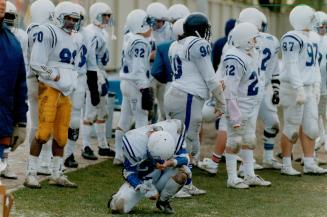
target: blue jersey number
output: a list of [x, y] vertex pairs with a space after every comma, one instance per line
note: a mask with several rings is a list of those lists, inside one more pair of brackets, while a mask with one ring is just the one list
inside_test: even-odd
[[315, 43], [311, 44], [313, 45], [309, 44], [307, 46], [307, 50], [308, 58], [309, 58], [307, 62], [306, 61], [306, 66], [307, 66], [311, 67], [309, 66], [315, 65], [318, 53], [318, 45]]
[[34, 43], [37, 39], [38, 42], [42, 42], [43, 40], [43, 32], [37, 32], [39, 33], [34, 33], [33, 36], [33, 41]]
[[293, 51], [294, 42], [283, 42], [282, 47], [284, 51]]
[[261, 70], [265, 71], [267, 68], [267, 64], [269, 63], [266, 63], [270, 60], [271, 56], [271, 52], [269, 48], [265, 48], [263, 51], [264, 58], [263, 59], [261, 65]]
[[87, 49], [85, 45], [82, 45], [80, 55], [81, 60], [80, 58], [80, 63], [78, 65], [79, 68], [83, 67], [86, 63], [86, 59]]
[[250, 80], [252, 81], [250, 85], [248, 87], [248, 96], [256, 96], [258, 93], [259, 87], [257, 87], [258, 81], [257, 73], [254, 71], [253, 71], [249, 79]]
[[208, 44], [205, 48], [205, 46], [201, 46], [200, 49], [201, 56], [204, 57], [208, 55], [210, 55], [211, 51], [211, 49], [209, 45]]
[[173, 69], [174, 73], [174, 77], [175, 79], [179, 79], [182, 75], [182, 62], [179, 56], [176, 55], [172, 60]]
[[136, 48], [135, 50], [134, 48], [134, 55], [135, 57], [139, 57], [144, 58], [144, 55], [145, 51], [142, 47], [141, 49]]
[[235, 74], [235, 66], [233, 65], [226, 65], [226, 76], [234, 76]]
[[64, 50], [63, 48], [59, 55], [60, 59], [60, 62], [64, 63], [73, 64], [74, 64], [74, 60], [76, 55], [76, 51], [75, 49], [72, 53], [68, 48], [64, 48]]

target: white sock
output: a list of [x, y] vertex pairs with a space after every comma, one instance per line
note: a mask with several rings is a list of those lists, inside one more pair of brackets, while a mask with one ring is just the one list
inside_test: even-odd
[[74, 153], [76, 145], [76, 141], [70, 140], [68, 138], [68, 142], [65, 152], [66, 150], [65, 154], [65, 158], [67, 158], [72, 154]]
[[120, 159], [122, 160], [123, 158], [122, 143], [122, 139], [125, 133], [121, 130], [120, 129], [116, 129], [115, 134], [115, 158]]
[[254, 169], [253, 151], [254, 150], [246, 149], [242, 149], [241, 156], [243, 161], [244, 175], [245, 176], [255, 176]]
[[106, 127], [105, 123], [96, 123], [95, 125], [96, 135], [97, 133], [98, 146], [101, 148], [109, 148], [108, 145], [106, 135]]
[[31, 175], [36, 176], [37, 174], [38, 162], [39, 158], [37, 156], [29, 155], [27, 166], [27, 175]]
[[311, 167], [314, 163], [315, 165], [314, 158], [312, 157], [303, 157], [304, 165], [304, 166]]
[[83, 150], [85, 147], [89, 147], [90, 145], [90, 136], [92, 128], [92, 125], [87, 125], [83, 124], [82, 128], [82, 132], [83, 146]]
[[63, 162], [63, 158], [58, 156], [54, 156], [52, 160], [52, 176], [56, 178], [62, 175], [62, 168]]
[[292, 164], [291, 157], [283, 157], [282, 161], [283, 167], [292, 167]]
[[226, 168], [228, 176], [228, 180], [234, 180], [238, 178], [237, 175], [237, 159], [236, 154], [231, 154], [227, 153], [225, 154], [226, 160]]
[[42, 148], [39, 156], [40, 162], [40, 166], [45, 167], [49, 167], [51, 162], [52, 154], [52, 140], [49, 140], [48, 142], [42, 145]]
[[264, 160], [269, 161], [271, 161], [273, 158], [273, 150], [265, 150], [265, 148], [263, 153], [264, 155]]

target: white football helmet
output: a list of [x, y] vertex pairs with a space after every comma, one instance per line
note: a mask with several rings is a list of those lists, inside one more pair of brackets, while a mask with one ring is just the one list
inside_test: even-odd
[[327, 23], [327, 14], [321, 11], [319, 11], [315, 13], [315, 19], [316, 23], [315, 23], [314, 27], [316, 31], [317, 32], [322, 35], [326, 33]]
[[289, 18], [290, 23], [294, 29], [295, 30], [312, 30], [315, 23], [315, 10], [312, 8], [306, 5], [301, 5], [294, 7], [290, 13]]
[[256, 41], [255, 39], [259, 34], [258, 28], [254, 25], [252, 23], [244, 22], [245, 23], [241, 23], [237, 24], [231, 32], [231, 34], [230, 32], [232, 44], [237, 48], [244, 49], [244, 50], [249, 51], [253, 49], [255, 47]]
[[173, 33], [175, 37], [175, 38], [179, 38], [178, 37], [183, 35], [184, 33], [183, 24], [184, 26], [185, 18], [180, 18], [182, 19], [178, 19], [175, 23], [174, 21], [173, 28]]
[[135, 34], [140, 33], [144, 33], [150, 30], [149, 20], [148, 17], [145, 11], [140, 9], [136, 9], [136, 10], [131, 11], [128, 15], [126, 19], [126, 26], [128, 30]]
[[[74, 30], [78, 30], [78, 25], [80, 18], [80, 11], [78, 7], [74, 3], [66, 1], [62, 2], [60, 2], [55, 8], [53, 18], [54, 24], [65, 31], [65, 32], [70, 33]], [[72, 19], [68, 21], [64, 18], [68, 16]]]
[[[161, 28], [168, 19], [168, 10], [166, 6], [161, 3], [157, 2], [155, 2], [148, 5], [146, 12], [150, 20], [149, 25], [154, 29], [152, 30], [157, 30]], [[161, 24], [159, 24], [157, 23], [161, 21], [162, 21]]]
[[170, 22], [174, 23], [176, 21], [182, 18], [184, 18], [190, 14], [190, 12], [188, 8], [185, 5], [181, 4], [173, 4], [168, 10], [168, 15]]
[[47, 23], [52, 20], [53, 13], [55, 8], [55, 5], [49, 0], [37, 0], [31, 4], [30, 10], [31, 16], [31, 21], [32, 23], [43, 24]]
[[202, 110], [202, 120], [205, 122], [214, 122], [217, 118], [215, 107], [216, 103], [214, 99], [210, 99], [205, 102], [203, 107]]
[[6, 7], [4, 19], [3, 21], [9, 26], [14, 26], [15, 22], [15, 18], [16, 20], [18, 13], [17, 15], [17, 10], [16, 6], [12, 3], [8, 1], [6, 1]]
[[244, 8], [240, 13], [238, 19], [238, 23], [241, 23], [246, 22], [251, 23], [257, 27], [259, 31], [263, 32], [264, 29], [263, 28], [264, 25], [267, 25], [267, 20], [265, 16], [262, 12], [255, 8]]
[[175, 151], [176, 145], [175, 139], [174, 139], [170, 133], [163, 131], [156, 131], [151, 134], [148, 141], [148, 151], [152, 158], [156, 160], [167, 160], [173, 157]]
[[111, 17], [112, 13], [112, 9], [111, 8], [108, 4], [101, 2], [97, 2], [92, 5], [91, 6], [89, 10], [89, 15], [91, 19], [91, 22], [96, 25], [108, 25], [109, 23], [110, 22], [106, 23], [103, 19], [103, 15], [107, 15]]

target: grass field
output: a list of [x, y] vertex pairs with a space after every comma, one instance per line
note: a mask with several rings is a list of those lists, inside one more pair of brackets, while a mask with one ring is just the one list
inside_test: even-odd
[[[222, 216], [249, 217], [292, 216], [301, 217], [318, 216], [320, 217], [327, 216], [327, 176], [314, 176], [292, 177], [281, 176], [278, 171], [261, 171], [257, 173], [268, 180], [272, 181], [273, 185], [268, 188], [263, 188], [257, 187], [245, 190], [226, 189], [226, 175], [224, 164], [222, 164], [218, 175], [214, 177], [210, 177], [198, 169], [194, 169], [194, 183], [198, 186], [208, 191], [207, 195], [195, 197], [188, 199], [174, 199], [171, 203], [176, 212], [175, 216], [185, 216], [189, 217], [198, 216]], [[42, 183], [43, 188], [40, 190], [22, 189], [14, 193], [15, 205], [11, 216], [38, 217], [48, 216], [65, 217], [93, 217], [112, 216], [107, 207], [108, 198], [116, 191], [123, 182], [121, 174], [121, 168], [112, 165], [112, 160], [108, 160], [104, 162], [69, 174], [70, 179], [79, 184], [79, 189], [66, 189], [49, 186], [46, 181]], [[131, 213], [132, 216], [165, 216], [158, 212], [154, 202], [144, 199]]]

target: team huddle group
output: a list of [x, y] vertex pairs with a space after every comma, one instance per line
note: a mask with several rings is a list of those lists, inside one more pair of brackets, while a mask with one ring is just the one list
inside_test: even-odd
[[[302, 174], [292, 167], [292, 147], [299, 138], [303, 151], [303, 173], [308, 174], [326, 174], [327, 170], [319, 166], [315, 156], [315, 147], [322, 146], [327, 150], [326, 124], [327, 88], [327, 39], [325, 35], [327, 28], [327, 15], [323, 12], [318, 12], [306, 5], [297, 6], [290, 12], [289, 21], [294, 30], [287, 32], [280, 40], [267, 32], [267, 17], [256, 8], [247, 8], [241, 11], [237, 20], [228, 20], [226, 28], [226, 36], [215, 43], [212, 50], [210, 42], [211, 28], [207, 15], [198, 12], [192, 13], [183, 4], [176, 4], [167, 9], [165, 5], [157, 2], [149, 4], [146, 10], [137, 9], [130, 12], [126, 19], [120, 73], [120, 88], [123, 96], [120, 118], [115, 133], [115, 148], [111, 150], [106, 137], [106, 123], [108, 116], [108, 103], [109, 83], [105, 69], [109, 61], [107, 29], [112, 22], [113, 11], [107, 3], [94, 3], [89, 10], [90, 24], [85, 26], [86, 11], [81, 5], [66, 1], [60, 3], [56, 6], [49, 0], [36, 0], [30, 7], [32, 21], [26, 32], [15, 27], [17, 11], [13, 3], [7, 2], [4, 21], [19, 40], [24, 54], [31, 128], [28, 138], [30, 152], [24, 185], [31, 188], [41, 188], [36, 174], [50, 174], [49, 184], [70, 187], [78, 187], [63, 174], [63, 167], [78, 167], [74, 154], [81, 121], [83, 148], [82, 155], [85, 159], [96, 160], [97, 156], [91, 148], [90, 138], [94, 124], [99, 156], [114, 156], [113, 164], [122, 165], [125, 182], [109, 200], [108, 207], [114, 212], [129, 213], [141, 198], [145, 197], [156, 201], [156, 207], [165, 213], [174, 213], [169, 201], [174, 197], [189, 197], [207, 193], [192, 184], [192, 164], [212, 174], [217, 173], [219, 163], [224, 155], [228, 177], [227, 188], [248, 188], [252, 186], [271, 186], [269, 182], [254, 173], [257, 168], [279, 169], [283, 175], [297, 176]], [[214, 152], [211, 158], [200, 159], [200, 133], [202, 121], [215, 122], [218, 134]], [[258, 118], [264, 122], [263, 140], [264, 148], [262, 167], [254, 161], [253, 151], [256, 145], [256, 123]], [[282, 152], [282, 163], [275, 160], [273, 151], [279, 129], [278, 104], [282, 108], [284, 120], [280, 143]], [[154, 101], [159, 105], [159, 122], [149, 124], [150, 117], [154, 112]], [[8, 178], [17, 178], [8, 165], [1, 175]], [[278, 58], [280, 50], [282, 54], [281, 65]], [[238, 171], [237, 160], [242, 162]], [[130, 130], [134, 122], [135, 129]]]

